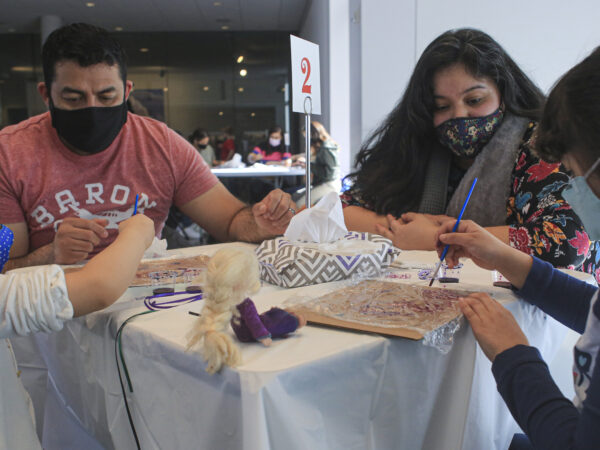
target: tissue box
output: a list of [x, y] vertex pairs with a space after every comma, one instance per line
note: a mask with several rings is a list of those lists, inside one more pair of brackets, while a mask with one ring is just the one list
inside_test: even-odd
[[[380, 273], [381, 269], [387, 268], [401, 251], [392, 245], [390, 240], [381, 236], [369, 233], [348, 232], [344, 237], [332, 244], [294, 243], [282, 237], [265, 241], [255, 250], [261, 267], [261, 279], [275, 285], [290, 288], [340, 280], [356, 275], [374, 276]], [[358, 249], [353, 252], [353, 247]], [[341, 246], [345, 251], [340, 250]]]

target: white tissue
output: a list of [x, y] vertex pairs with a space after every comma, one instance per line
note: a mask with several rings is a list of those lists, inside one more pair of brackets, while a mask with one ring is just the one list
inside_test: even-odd
[[320, 243], [334, 242], [347, 234], [347, 229], [345, 225], [341, 203], [338, 195], [334, 192], [330, 192], [325, 196], [313, 207], [304, 210], [294, 216], [283, 236], [291, 241], [302, 241]]
[[143, 257], [145, 259], [159, 258], [167, 256], [167, 243], [166, 239], [159, 240], [158, 238], [154, 237], [153, 241], [149, 247], [146, 250]]
[[235, 153], [232, 158], [228, 161], [225, 162], [218, 166], [220, 168], [242, 168], [246, 166], [242, 161], [242, 157], [239, 153]]

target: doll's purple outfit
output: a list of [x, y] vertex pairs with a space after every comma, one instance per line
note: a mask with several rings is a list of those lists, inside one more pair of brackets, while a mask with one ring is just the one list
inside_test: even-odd
[[240, 313], [240, 318], [232, 318], [231, 325], [238, 339], [242, 342], [246, 342], [259, 341], [263, 339], [281, 337], [293, 332], [298, 328], [299, 322], [295, 316], [282, 309], [274, 307], [264, 313], [259, 315], [254, 304], [250, 298], [246, 298], [243, 302], [237, 305], [237, 308]]

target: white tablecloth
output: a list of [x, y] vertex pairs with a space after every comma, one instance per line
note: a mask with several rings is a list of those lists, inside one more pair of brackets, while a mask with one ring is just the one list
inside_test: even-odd
[[262, 165], [261, 163], [260, 167], [255, 167], [255, 166], [243, 168], [212, 168], [210, 171], [218, 177], [223, 178], [249, 177], [290, 176], [301, 176], [305, 175], [305, 170], [297, 167], [289, 167], [274, 165]]
[[[513, 433], [519, 430], [497, 392], [487, 359], [478, 347], [469, 328], [463, 324], [454, 337], [454, 342], [448, 355], [419, 341], [309, 326], [267, 348], [258, 343], [241, 344], [243, 364], [235, 369], [225, 368], [219, 375], [207, 375], [200, 355], [185, 352], [186, 336], [196, 318], [187, 311], [201, 311], [201, 302], [138, 317], [127, 325], [123, 334], [123, 348], [135, 392], [128, 395], [142, 449], [502, 449], [506, 449]], [[135, 448], [123, 402], [115, 364], [114, 339], [117, 328], [128, 317], [145, 309], [139, 298], [150, 293], [150, 288], [131, 288], [112, 308], [71, 321], [62, 332], [34, 337], [49, 370], [47, 401], [33, 396], [36, 406], [43, 405], [45, 449], [86, 448]], [[505, 300], [532, 344], [537, 346], [547, 361], [552, 361], [565, 336], [566, 328], [531, 305], [515, 300], [511, 291], [492, 287], [491, 275], [467, 261], [461, 272], [461, 283], [447, 287], [472, 288], [477, 285]], [[266, 285], [253, 299], [260, 311], [296, 296], [315, 296], [333, 288], [329, 284], [286, 290]], [[407, 268], [435, 262], [435, 253], [405, 251], [399, 256]], [[186, 249], [210, 254], [222, 245]], [[558, 365], [561, 370], [570, 370], [570, 359]], [[413, 268], [411, 282], [420, 283]]]

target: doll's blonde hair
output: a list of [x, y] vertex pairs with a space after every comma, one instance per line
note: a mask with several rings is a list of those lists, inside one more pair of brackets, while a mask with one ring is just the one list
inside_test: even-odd
[[223, 364], [235, 367], [241, 360], [239, 349], [226, 331], [233, 314], [237, 314], [236, 306], [243, 301], [247, 295], [257, 292], [260, 287], [259, 266], [255, 254], [250, 250], [243, 248], [229, 248], [220, 250], [210, 259], [207, 267], [205, 283], [203, 287], [204, 297], [204, 308], [192, 331], [188, 335], [189, 340], [187, 350], [199, 344], [202, 355], [207, 362], [206, 371], [211, 374], [219, 371]]

